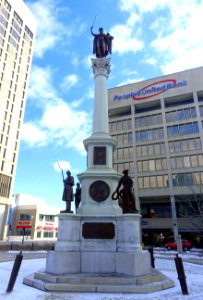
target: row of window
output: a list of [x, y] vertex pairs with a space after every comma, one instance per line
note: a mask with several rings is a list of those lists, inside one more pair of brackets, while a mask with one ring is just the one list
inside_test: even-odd
[[131, 147], [127, 148], [120, 148], [119, 150], [119, 148], [114, 151], [114, 160], [121, 159], [127, 159], [131, 158], [129, 159], [133, 158], [133, 148]]
[[132, 129], [132, 124], [131, 119], [129, 119], [127, 120], [119, 121], [110, 123], [109, 126], [109, 130], [110, 132], [114, 132], [126, 130]]
[[123, 171], [127, 169], [128, 171], [129, 169], [129, 172], [133, 173], [134, 171], [134, 162], [124, 162], [126, 163], [122, 163], [114, 164], [114, 168], [118, 173], [122, 173]]
[[140, 117], [135, 118], [135, 128], [138, 127], [143, 127], [153, 125], [162, 124], [162, 115], [160, 114], [155, 114], [153, 115], [152, 115]]
[[202, 149], [201, 144], [200, 138], [195, 138], [193, 139], [188, 139], [177, 141], [175, 141], [169, 142], [169, 149], [170, 153], [186, 151], [194, 150], [198, 150]]
[[190, 107], [192, 108], [186, 108], [174, 111], [166, 112], [166, 122], [172, 122], [182, 120], [196, 118], [197, 116], [195, 107]]
[[161, 158], [159, 159], [155, 159], [139, 161], [137, 163], [138, 172], [148, 172], [153, 171], [166, 170], [167, 168], [167, 163], [166, 158]]
[[128, 144], [132, 144], [132, 133], [130, 132], [131, 133], [118, 134], [120, 135], [112, 136], [112, 137], [117, 139], [117, 141], [119, 145]]
[[136, 132], [136, 140], [137, 142], [142, 141], [147, 141], [161, 139], [165, 136], [164, 135], [163, 128], [154, 128], [156, 129], [151, 129], [139, 131]]
[[[195, 138], [193, 139], [188, 139], [176, 141], [173, 141], [169, 142], [169, 149], [170, 153], [174, 153], [186, 151], [197, 150], [202, 150], [200, 138]], [[139, 146], [136, 147], [136, 153], [137, 157], [149, 156], [165, 154], [165, 144], [163, 143], [158, 143], [154, 144], [151, 144]], [[129, 147], [131, 148], [125, 148], [117, 149], [114, 153], [114, 159], [124, 159], [133, 158], [133, 148]]]
[[[58, 234], [58, 232], [50, 231], [44, 231], [42, 236], [42, 232], [40, 231], [38, 231], [37, 234], [37, 238], [55, 238], [53, 237], [57, 238]], [[22, 229], [20, 229], [16, 230], [16, 235], [21, 236], [31, 236], [31, 230], [26, 228], [25, 231]]]
[[[58, 234], [58, 232], [50, 231], [44, 231], [43, 234], [43, 238], [55, 238], [53, 237], [57, 238]], [[43, 232], [39, 231], [37, 233], [37, 238], [42, 238], [42, 233]]]
[[179, 186], [185, 186], [198, 185], [202, 185], [203, 183], [203, 172], [194, 172], [192, 173], [185, 173], [173, 174], [173, 185], [174, 187]]
[[[53, 215], [45, 215], [39, 214], [39, 221], [41, 221], [54, 222], [55, 220], [55, 216]], [[19, 216], [19, 220], [22, 221], [30, 221], [32, 216], [30, 215], [32, 214], [26, 214], [20, 213]]]
[[170, 203], [160, 203], [162, 204], [154, 203], [148, 203], [146, 204], [141, 204], [141, 213], [143, 218], [170, 218], [171, 216], [171, 208]]
[[158, 144], [153, 144], [138, 146], [136, 148], [137, 157], [140, 157], [152, 155], [156, 155], [165, 154], [165, 144], [163, 143], [156, 143]]
[[201, 154], [197, 155], [185, 156], [178, 157], [175, 157], [171, 158], [171, 168], [174, 169], [185, 168], [198, 167], [202, 167], [203, 165], [203, 155]]
[[12, 178], [11, 177], [0, 173], [0, 196], [2, 197], [9, 198], [10, 194], [11, 180]]
[[55, 220], [55, 216], [53, 215], [45, 215], [39, 214], [39, 221], [45, 221], [54, 222]]
[[173, 137], [185, 135], [197, 133], [199, 133], [199, 129], [198, 124], [197, 122], [191, 122], [193, 123], [181, 124], [170, 126], [167, 129], [168, 138], [169, 137]]
[[[171, 168], [174, 169], [186, 168], [197, 167], [202, 167], [203, 165], [203, 154], [198, 154], [200, 155], [194, 155], [177, 157], [173, 157], [170, 159], [171, 163]], [[167, 168], [167, 163], [166, 158], [161, 158], [159, 159], [155, 159], [139, 161], [137, 163], [138, 172], [149, 172], [153, 171], [166, 170]]]
[[138, 177], [138, 188], [141, 189], [158, 188], [164, 188], [168, 187], [168, 175], [159, 175], [157, 176], [152, 176]]
[[[198, 124], [197, 122], [191, 122], [193, 123], [181, 124], [170, 126], [167, 127], [167, 133], [168, 137], [175, 137], [179, 136], [192, 134], [199, 133], [199, 129]], [[137, 142], [142, 141], [147, 141], [161, 139], [165, 136], [164, 135], [163, 128], [156, 128], [152, 129], [137, 131], [136, 134], [136, 140]]]

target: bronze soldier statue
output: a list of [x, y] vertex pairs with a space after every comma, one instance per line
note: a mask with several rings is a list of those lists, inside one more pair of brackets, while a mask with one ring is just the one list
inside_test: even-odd
[[76, 211], [80, 203], [81, 199], [81, 189], [79, 181], [76, 185], [75, 200], [75, 205]]
[[[123, 173], [124, 175], [121, 177], [115, 192], [113, 193], [112, 198], [114, 200], [118, 199], [119, 200], [119, 204], [122, 208], [123, 209], [123, 213], [138, 213], [138, 210], [136, 209], [134, 192], [133, 191], [133, 182], [132, 178], [128, 175], [128, 170], [124, 170]], [[122, 189], [119, 188], [122, 186]], [[115, 196], [116, 194], [116, 198]]]
[[96, 54], [97, 59], [98, 58], [102, 58], [106, 57], [110, 52], [111, 55], [112, 51], [112, 45], [113, 35], [112, 37], [109, 33], [105, 34], [103, 30], [103, 28], [99, 28], [99, 34], [97, 34], [93, 33], [93, 25], [90, 29], [91, 33], [94, 37], [93, 44], [93, 54]]
[[62, 199], [62, 200], [66, 202], [66, 210], [60, 212], [72, 213], [71, 208], [71, 203], [74, 199], [73, 198], [73, 191], [74, 181], [74, 177], [72, 176], [70, 171], [68, 171], [66, 172], [67, 176], [64, 180], [63, 178], [64, 186], [63, 194]]

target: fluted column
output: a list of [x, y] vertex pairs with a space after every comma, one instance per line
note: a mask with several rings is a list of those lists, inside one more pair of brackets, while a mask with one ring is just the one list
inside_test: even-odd
[[92, 57], [92, 64], [93, 72], [95, 79], [95, 86], [94, 105], [93, 126], [93, 134], [96, 133], [107, 133], [107, 135], [109, 131], [108, 126], [108, 106], [107, 85], [107, 80], [110, 73], [110, 58], [105, 58], [93, 59]]

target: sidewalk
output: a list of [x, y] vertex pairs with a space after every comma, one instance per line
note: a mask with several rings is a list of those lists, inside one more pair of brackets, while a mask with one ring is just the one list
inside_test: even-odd
[[[22, 251], [23, 257], [23, 259], [31, 259], [46, 258], [47, 252], [48, 251], [44, 251], [32, 252]], [[19, 254], [20, 251], [14, 251], [8, 252], [0, 251], [0, 263], [4, 262], [13, 261], [14, 261], [17, 254]]]

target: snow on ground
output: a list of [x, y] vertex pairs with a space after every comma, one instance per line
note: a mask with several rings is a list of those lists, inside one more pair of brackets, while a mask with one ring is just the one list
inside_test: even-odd
[[[177, 300], [203, 300], [203, 264], [195, 264], [184, 262], [184, 266], [186, 277], [189, 293], [189, 295], [182, 295], [180, 284], [178, 279], [174, 261], [173, 259], [174, 253], [165, 252], [161, 254], [155, 254], [156, 259], [155, 262], [155, 267], [175, 282], [175, 287], [173, 288], [162, 291], [149, 294], [112, 294], [90, 293], [46, 293], [36, 289], [27, 286], [22, 283], [24, 277], [36, 271], [43, 270], [45, 266], [46, 259], [23, 260], [13, 291], [13, 292], [6, 294], [6, 290], [13, 266], [13, 262], [0, 263], [0, 300], [73, 300], [144, 300], [166, 300], [170, 299]], [[182, 255], [183, 259], [196, 258], [202, 261], [203, 260], [202, 256], [196, 255], [191, 253], [191, 255], [185, 254]]]

